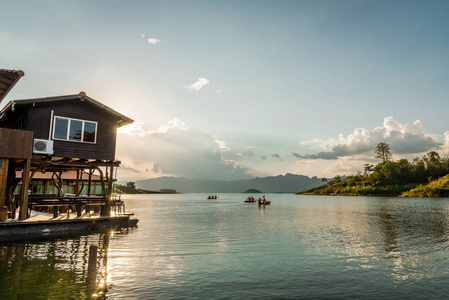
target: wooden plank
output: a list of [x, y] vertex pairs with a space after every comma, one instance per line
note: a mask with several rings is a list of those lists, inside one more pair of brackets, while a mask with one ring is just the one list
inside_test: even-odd
[[5, 76], [0, 76], [0, 82], [4, 84], [7, 84], [8, 86], [8, 87], [15, 81], [10, 79]]
[[5, 91], [9, 88], [10, 84], [6, 84], [0, 81], [0, 89], [4, 90]]
[[33, 132], [29, 131], [12, 129], [4, 128], [0, 128], [0, 157], [4, 158], [17, 159], [30, 159], [32, 155], [33, 136], [34, 136]]

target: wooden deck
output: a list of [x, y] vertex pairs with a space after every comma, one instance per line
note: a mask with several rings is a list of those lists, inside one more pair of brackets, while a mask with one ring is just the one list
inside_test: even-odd
[[70, 234], [84, 234], [107, 230], [115, 230], [128, 227], [135, 227], [139, 220], [129, 218], [134, 214], [117, 214], [112, 211], [111, 216], [100, 216], [100, 213], [84, 214], [80, 217], [75, 214], [62, 214], [57, 217], [47, 213], [32, 211], [30, 218], [23, 220], [13, 219], [9, 219], [0, 223], [0, 241], [22, 240], [47, 238]]

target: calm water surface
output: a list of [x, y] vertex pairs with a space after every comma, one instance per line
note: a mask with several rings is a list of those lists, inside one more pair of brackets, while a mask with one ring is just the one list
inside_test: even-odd
[[273, 205], [259, 208], [256, 204], [243, 204], [245, 194], [221, 194], [219, 200], [207, 200], [207, 194], [187, 194], [183, 195], [126, 195], [127, 210], [133, 212], [140, 221], [137, 228], [114, 233], [58, 239], [41, 242], [0, 244], [0, 291], [2, 299], [83, 299], [93, 292], [85, 286], [89, 245], [99, 246], [96, 292], [99, 298], [122, 299], [388, 299], [446, 299], [449, 282], [449, 199], [423, 199], [303, 196], [280, 194], [266, 195]]

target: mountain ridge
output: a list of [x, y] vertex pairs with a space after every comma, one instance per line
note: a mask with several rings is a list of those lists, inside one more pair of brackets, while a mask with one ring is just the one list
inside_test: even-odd
[[135, 183], [138, 188], [149, 190], [173, 189], [179, 192], [188, 193], [202, 192], [207, 193], [242, 193], [249, 189], [257, 189], [264, 193], [293, 193], [302, 191], [322, 185], [321, 179], [315, 176], [311, 178], [307, 176], [288, 173], [284, 175], [261, 177], [256, 177], [252, 179], [246, 179], [229, 181], [213, 180], [206, 180], [192, 179], [180, 177], [160, 177], [136, 181]]

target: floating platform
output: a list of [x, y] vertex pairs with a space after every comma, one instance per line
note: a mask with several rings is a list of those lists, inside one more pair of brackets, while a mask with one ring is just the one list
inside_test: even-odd
[[48, 214], [39, 213], [26, 220], [21, 221], [17, 220], [9, 220], [4, 222], [0, 222], [0, 241], [8, 241], [20, 239], [37, 239], [45, 237], [61, 236], [62, 235], [79, 233], [83, 234], [88, 233], [99, 232], [107, 230], [118, 230], [122, 228], [133, 227], [137, 227], [138, 219], [131, 219], [132, 214], [127, 214], [115, 215], [108, 217], [103, 217], [93, 213], [91, 216], [71, 217], [66, 215], [62, 217], [54, 218]]

